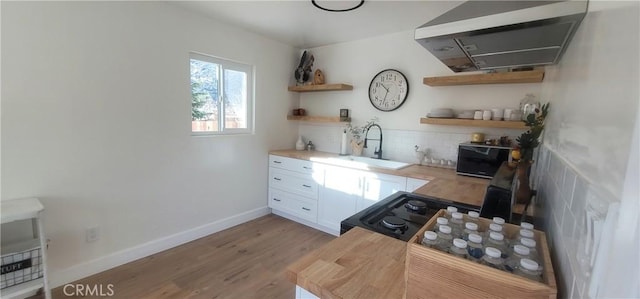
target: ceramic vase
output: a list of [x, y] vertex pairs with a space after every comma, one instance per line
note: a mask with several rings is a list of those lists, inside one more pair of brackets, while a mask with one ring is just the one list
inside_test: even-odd
[[363, 151], [363, 143], [361, 142], [357, 142], [353, 140], [351, 142], [352, 151], [352, 155], [357, 156], [361, 156]]

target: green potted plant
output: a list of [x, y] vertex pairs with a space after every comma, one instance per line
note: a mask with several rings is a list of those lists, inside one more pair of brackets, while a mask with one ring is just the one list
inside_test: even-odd
[[367, 128], [378, 121], [378, 117], [374, 117], [368, 121], [362, 126], [354, 126], [350, 121], [347, 125], [347, 129], [351, 135], [351, 141], [352, 155], [357, 156], [363, 155], [362, 154], [364, 143], [363, 139], [366, 132]]
[[525, 124], [529, 129], [516, 138], [517, 147], [512, 150], [512, 158], [517, 167], [516, 174], [518, 183], [516, 190], [516, 201], [519, 203], [526, 203], [530, 200], [532, 193], [529, 181], [529, 169], [534, 162], [533, 159], [534, 151], [540, 144], [540, 137], [544, 129], [545, 124], [545, 120], [549, 110], [549, 102], [536, 109], [534, 113], [527, 114], [524, 120]]

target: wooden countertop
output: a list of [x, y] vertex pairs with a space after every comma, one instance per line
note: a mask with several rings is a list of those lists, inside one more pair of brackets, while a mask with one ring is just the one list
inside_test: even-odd
[[[398, 170], [394, 170], [379, 168], [373, 168], [369, 169], [374, 172], [420, 179], [429, 181], [429, 183], [414, 191], [414, 193], [446, 200], [458, 202], [480, 207], [484, 199], [486, 188], [490, 181], [486, 179], [463, 176], [455, 174], [455, 170], [418, 165], [412, 165]], [[269, 151], [270, 154], [292, 158], [306, 160], [312, 160], [312, 158], [325, 158], [338, 157], [338, 154], [316, 151], [279, 150]]]
[[407, 243], [393, 238], [357, 227], [351, 230], [298, 260], [287, 268], [286, 273], [289, 280], [321, 298], [402, 298], [405, 289], [404, 274]]

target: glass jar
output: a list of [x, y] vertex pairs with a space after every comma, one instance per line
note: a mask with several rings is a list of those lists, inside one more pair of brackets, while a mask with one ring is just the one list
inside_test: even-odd
[[423, 237], [421, 244], [427, 247], [434, 248], [437, 246], [438, 241], [437, 236], [438, 238], [437, 233], [436, 233], [432, 231], [425, 231]]
[[484, 255], [484, 251], [482, 243], [482, 238], [479, 234], [473, 233], [469, 235], [469, 241], [468, 239], [467, 245], [468, 259], [474, 261], [479, 262], [480, 260]]
[[525, 258], [520, 260], [519, 267], [516, 267], [514, 274], [530, 279], [535, 281], [542, 282], [542, 268], [539, 267], [538, 263], [530, 259]]
[[446, 212], [445, 216], [447, 219], [451, 219], [452, 215], [452, 213], [457, 212], [457, 207], [452, 206], [448, 206]]
[[514, 248], [513, 254], [506, 259], [505, 262], [505, 267], [507, 271], [514, 272], [517, 267], [519, 266], [521, 258], [522, 259], [531, 259], [530, 256], [530, 250], [526, 246], [520, 245], [515, 245]]
[[490, 237], [490, 233], [492, 232], [496, 232], [502, 234], [503, 230], [503, 226], [495, 223], [491, 223], [488, 229], [484, 234], [485, 239], [487, 239]]
[[521, 239], [524, 238], [533, 239], [533, 240], [535, 239], [533, 231], [526, 229], [520, 229], [519, 233], [515, 238], [513, 241], [514, 244], [519, 244]]
[[493, 223], [501, 225], [501, 226], [505, 224], [505, 219], [504, 219], [500, 217], [493, 217], [492, 222], [493, 220]]
[[521, 222], [520, 226], [522, 229], [533, 230], [534, 228], [533, 224], [532, 224], [528, 222]]
[[468, 222], [472, 222], [478, 224], [479, 222], [479, 213], [475, 211], [469, 211], [467, 214], [467, 220]]
[[449, 251], [452, 255], [457, 256], [461, 258], [467, 259], [467, 243], [465, 240], [458, 238], [454, 238], [456, 239], [453, 239], [452, 245], [449, 250]]
[[491, 232], [487, 241], [486, 242], [486, 246], [488, 247], [492, 247], [498, 249], [503, 253], [505, 257], [509, 255], [508, 251], [508, 247], [504, 239], [504, 235], [500, 233], [496, 232]]
[[449, 222], [449, 225], [452, 229], [452, 235], [456, 238], [458, 238], [462, 236], [464, 228], [463, 215], [462, 213], [458, 212], [453, 212], [451, 216], [451, 218]]
[[452, 238], [451, 231], [452, 231], [451, 227], [450, 227], [446, 225], [441, 225], [437, 234], [438, 236], [439, 241], [436, 248], [442, 251], [447, 252], [452, 244], [453, 236]]
[[485, 255], [483, 256], [480, 263], [496, 269], [504, 271], [505, 270], [504, 265], [504, 261], [502, 257], [502, 253], [499, 249], [492, 247], [487, 247], [485, 250]]
[[448, 225], [449, 220], [443, 217], [438, 217], [434, 226], [434, 230], [433, 231], [437, 232], [439, 231], [439, 227], [443, 225]]
[[527, 238], [521, 238], [519, 244], [526, 246], [530, 251], [530, 255], [532, 259], [536, 260], [540, 260], [540, 257], [537, 250], [537, 245], [535, 240]]
[[522, 99], [520, 104], [523, 116], [522, 120], [527, 120], [528, 116], [532, 114], [536, 116], [536, 110], [540, 109], [540, 104], [536, 99], [535, 95], [531, 94], [526, 94], [524, 98]]
[[464, 240], [468, 240], [468, 236], [473, 233], [474, 234], [478, 234], [478, 226], [476, 223], [470, 222], [466, 222], [465, 224], [465, 228], [463, 232], [463, 238]]

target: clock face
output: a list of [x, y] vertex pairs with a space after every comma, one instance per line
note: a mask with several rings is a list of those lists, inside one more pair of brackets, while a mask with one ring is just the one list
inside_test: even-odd
[[371, 81], [369, 89], [369, 97], [371, 102], [374, 107], [382, 111], [392, 111], [398, 109], [405, 101], [408, 95], [409, 88], [407, 79], [402, 73], [396, 70], [388, 69], [380, 72]]

